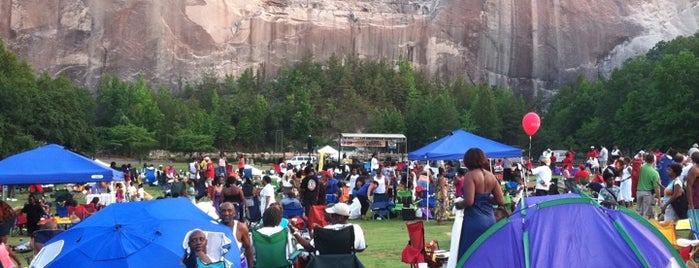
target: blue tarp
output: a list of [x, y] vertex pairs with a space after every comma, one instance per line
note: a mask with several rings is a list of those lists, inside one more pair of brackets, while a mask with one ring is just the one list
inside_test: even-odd
[[73, 152], [61, 146], [54, 144], [50, 144], [44, 146], [8, 157], [0, 162], [0, 184], [23, 184], [48, 183], [100, 182], [118, 180], [123, 180], [123, 173], [104, 166], [95, 161]]
[[466, 151], [472, 148], [479, 148], [483, 150], [488, 158], [521, 157], [521, 149], [507, 145], [499, 143], [495, 141], [458, 129], [446, 136], [413, 152], [409, 153], [408, 158], [411, 160], [451, 160], [462, 159]]

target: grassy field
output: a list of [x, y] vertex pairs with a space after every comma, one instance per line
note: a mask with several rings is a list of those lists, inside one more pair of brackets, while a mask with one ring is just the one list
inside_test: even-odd
[[[399, 219], [393, 219], [380, 221], [370, 220], [365, 221], [357, 220], [351, 222], [361, 225], [364, 230], [368, 247], [364, 252], [358, 253], [358, 257], [366, 267], [407, 267], [407, 264], [401, 263], [401, 253], [408, 241], [408, 235], [405, 222]], [[440, 248], [448, 250], [451, 239], [452, 224], [442, 225], [437, 225], [435, 221], [425, 222], [425, 237], [426, 241], [435, 240], [439, 242]]]

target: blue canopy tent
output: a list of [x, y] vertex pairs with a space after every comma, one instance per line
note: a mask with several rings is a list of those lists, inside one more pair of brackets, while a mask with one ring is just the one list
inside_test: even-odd
[[0, 184], [22, 184], [47, 183], [101, 182], [119, 180], [123, 180], [123, 173], [104, 166], [91, 159], [75, 153], [61, 146], [54, 144], [50, 144], [41, 147], [14, 155], [6, 158], [0, 162]]
[[436, 141], [408, 154], [408, 159], [413, 160], [451, 160], [462, 159], [466, 151], [471, 148], [479, 148], [483, 150], [488, 158], [521, 157], [521, 149], [507, 145], [485, 138], [476, 135], [465, 131], [461, 129], [457, 129], [446, 136]]

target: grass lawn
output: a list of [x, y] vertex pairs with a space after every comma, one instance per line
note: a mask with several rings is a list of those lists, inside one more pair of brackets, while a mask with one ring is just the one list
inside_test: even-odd
[[[376, 221], [374, 220], [361, 221], [363, 220], [355, 220], [350, 222], [358, 224], [363, 228], [368, 247], [365, 251], [357, 254], [362, 263], [367, 267], [406, 267], [409, 265], [401, 262], [401, 253], [408, 241], [408, 236], [405, 221], [398, 219]], [[436, 221], [432, 221], [425, 222], [425, 241], [438, 240], [440, 248], [448, 250], [451, 239], [451, 232], [452, 226], [450, 221], [448, 225], [437, 225]]]

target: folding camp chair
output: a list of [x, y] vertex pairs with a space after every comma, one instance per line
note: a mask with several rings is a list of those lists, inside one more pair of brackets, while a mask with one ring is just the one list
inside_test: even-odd
[[403, 250], [401, 256], [402, 262], [410, 264], [413, 267], [417, 267], [419, 263], [425, 263], [430, 267], [442, 267], [444, 260], [437, 260], [434, 254], [435, 250], [438, 249], [438, 242], [434, 240], [429, 244], [434, 245], [435, 248], [427, 247], [425, 243], [424, 234], [424, 223], [420, 220], [415, 222], [406, 222], [409, 238], [409, 242]]
[[660, 222], [655, 219], [650, 219], [651, 224], [657, 228], [663, 235], [678, 251], [683, 259], [687, 261], [689, 257], [691, 249], [691, 246], [683, 245], [678, 245], [677, 233], [676, 224], [672, 221], [668, 221]]
[[325, 217], [325, 210], [326, 206], [324, 205], [313, 205], [309, 211], [308, 220], [308, 226], [314, 226], [312, 225], [317, 224], [320, 226], [324, 226], [328, 225], [328, 221]]
[[260, 208], [260, 199], [256, 196], [246, 196], [246, 201], [247, 211], [245, 215], [249, 229], [254, 229], [258, 227], [259, 223], [262, 218], [262, 214]]
[[23, 230], [26, 229], [27, 220], [26, 215], [26, 214], [20, 211], [16, 213], [16, 217], [14, 222], [14, 226], [12, 227], [11, 232], [13, 236], [18, 236], [23, 234]]
[[296, 216], [301, 217], [305, 216], [302, 214], [304, 213], [303, 208], [302, 206], [294, 207], [296, 206], [283, 206], [283, 218], [291, 218]]
[[363, 264], [358, 259], [355, 254], [354, 241], [354, 229], [351, 225], [337, 230], [317, 227], [314, 230], [314, 246], [316, 250], [315, 254], [310, 256], [312, 257], [306, 267], [310, 268], [323, 267], [346, 268], [364, 268]]
[[390, 219], [390, 215], [391, 211], [395, 205], [390, 199], [389, 194], [374, 194], [374, 201], [370, 207], [374, 214], [374, 219], [378, 219], [383, 218]]
[[407, 190], [400, 190], [402, 191], [397, 191], [395, 207], [391, 210], [395, 213], [400, 213], [404, 220], [413, 220], [415, 216], [415, 211], [417, 208], [416, 204], [413, 203], [413, 196], [411, 191]]
[[290, 267], [301, 251], [297, 250], [287, 258], [286, 254], [289, 232], [285, 229], [269, 236], [262, 234], [256, 230], [252, 231], [252, 236], [255, 253], [255, 267], [270, 268], [275, 268]]

